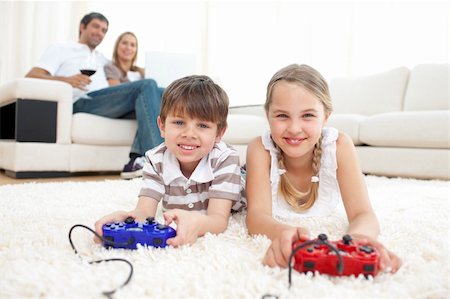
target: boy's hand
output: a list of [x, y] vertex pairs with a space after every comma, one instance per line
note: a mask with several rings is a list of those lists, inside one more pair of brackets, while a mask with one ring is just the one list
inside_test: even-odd
[[177, 233], [176, 237], [167, 240], [167, 244], [173, 246], [177, 246], [187, 244], [191, 244], [195, 243], [199, 235], [199, 231], [198, 218], [202, 216], [202, 214], [184, 210], [178, 209], [175, 209], [168, 211], [163, 214], [165, 220], [165, 224], [168, 225], [174, 221], [177, 225]]
[[305, 228], [295, 227], [291, 227], [291, 228], [283, 230], [281, 234], [276, 238], [272, 242], [265, 255], [263, 259], [263, 264], [272, 267], [278, 266], [284, 268], [288, 266], [289, 257], [292, 252], [293, 243], [299, 240], [304, 240], [309, 239], [309, 231]]
[[[95, 223], [95, 232], [101, 236], [103, 235], [102, 229], [103, 225], [107, 224], [108, 223], [119, 222], [123, 222], [126, 218], [131, 217], [134, 219], [137, 217], [134, 211], [127, 212], [125, 211], [119, 211], [112, 213], [103, 217], [97, 221]], [[103, 242], [96, 236], [94, 238], [94, 242], [99, 243]]]
[[379, 252], [380, 256], [380, 271], [385, 272], [389, 272], [394, 273], [398, 271], [402, 264], [402, 260], [395, 254], [387, 249], [386, 247], [376, 240], [367, 236], [360, 234], [351, 234], [352, 238], [357, 242], [365, 244], [368, 244], [373, 247]]

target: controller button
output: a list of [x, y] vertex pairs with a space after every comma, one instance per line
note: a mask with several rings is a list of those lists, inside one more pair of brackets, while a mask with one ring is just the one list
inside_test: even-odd
[[308, 247], [307, 250], [308, 252], [312, 252], [315, 250], [311, 247]]
[[113, 224], [109, 223], [104, 226], [108, 227], [111, 227], [112, 225]]
[[192, 191], [189, 187], [187, 190], [186, 188], [186, 193], [188, 194], [192, 193]]
[[319, 234], [318, 239], [322, 241], [324, 241], [328, 240], [328, 239], [327, 235], [322, 233], [323, 234]]
[[364, 264], [363, 267], [363, 271], [366, 272], [372, 272], [376, 269], [375, 268], [373, 264]]
[[364, 246], [360, 246], [360, 248], [359, 248], [362, 252], [370, 254], [370, 253], [374, 252], [374, 249], [366, 245], [362, 245]]
[[149, 217], [147, 218], [146, 219], [146, 220], [148, 224], [152, 224], [154, 221], [154, 217]]
[[188, 206], [188, 208], [192, 209], [194, 206], [194, 204], [193, 203], [189, 203]]
[[131, 224], [134, 223], [134, 219], [131, 217], [127, 217], [129, 218], [126, 218], [124, 222], [127, 224]]
[[351, 235], [346, 234], [346, 235], [343, 236], [343, 241], [345, 245], [350, 245], [352, 240], [352, 239]]
[[159, 238], [154, 238], [153, 241], [153, 245], [155, 246], [159, 246], [163, 245], [163, 239]]
[[303, 264], [304, 269], [307, 270], [314, 270], [315, 266], [315, 262], [313, 261], [305, 261]]

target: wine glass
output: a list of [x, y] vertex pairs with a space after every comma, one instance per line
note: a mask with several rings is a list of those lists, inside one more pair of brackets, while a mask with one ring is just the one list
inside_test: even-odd
[[97, 66], [94, 53], [92, 51], [87, 57], [83, 63], [83, 64], [80, 70], [81, 73], [88, 76], [91, 76], [96, 73], [97, 67]]

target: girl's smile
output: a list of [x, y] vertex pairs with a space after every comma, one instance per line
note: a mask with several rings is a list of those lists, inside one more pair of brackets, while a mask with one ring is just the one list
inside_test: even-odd
[[287, 144], [292, 145], [297, 145], [301, 144], [305, 139], [306, 141], [306, 138], [284, 138], [284, 140], [285, 140]]

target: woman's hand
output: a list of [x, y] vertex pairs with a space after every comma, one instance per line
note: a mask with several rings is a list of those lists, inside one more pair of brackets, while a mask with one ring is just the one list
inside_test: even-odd
[[278, 266], [284, 268], [286, 268], [288, 265], [289, 258], [292, 252], [293, 243], [299, 240], [305, 240], [309, 239], [309, 231], [305, 228], [296, 227], [292, 227], [284, 230], [282, 232], [277, 238], [273, 239], [271, 244], [267, 251], [263, 260], [263, 264], [272, 267]]
[[395, 273], [401, 267], [402, 263], [401, 259], [395, 254], [387, 249], [385, 246], [375, 239], [369, 237], [361, 234], [351, 234], [353, 240], [359, 243], [368, 244], [375, 248], [380, 254], [380, 264], [379, 262], [380, 271], [385, 272]]
[[187, 211], [179, 209], [174, 209], [169, 211], [168, 211], [163, 214], [165, 221], [166, 225], [169, 225], [170, 223], [175, 222], [177, 226], [176, 232], [177, 232], [176, 237], [167, 240], [167, 244], [174, 246], [178, 246], [186, 244], [191, 244], [195, 243], [199, 235], [200, 227], [199, 229], [198, 218], [204, 215], [191, 211]]

